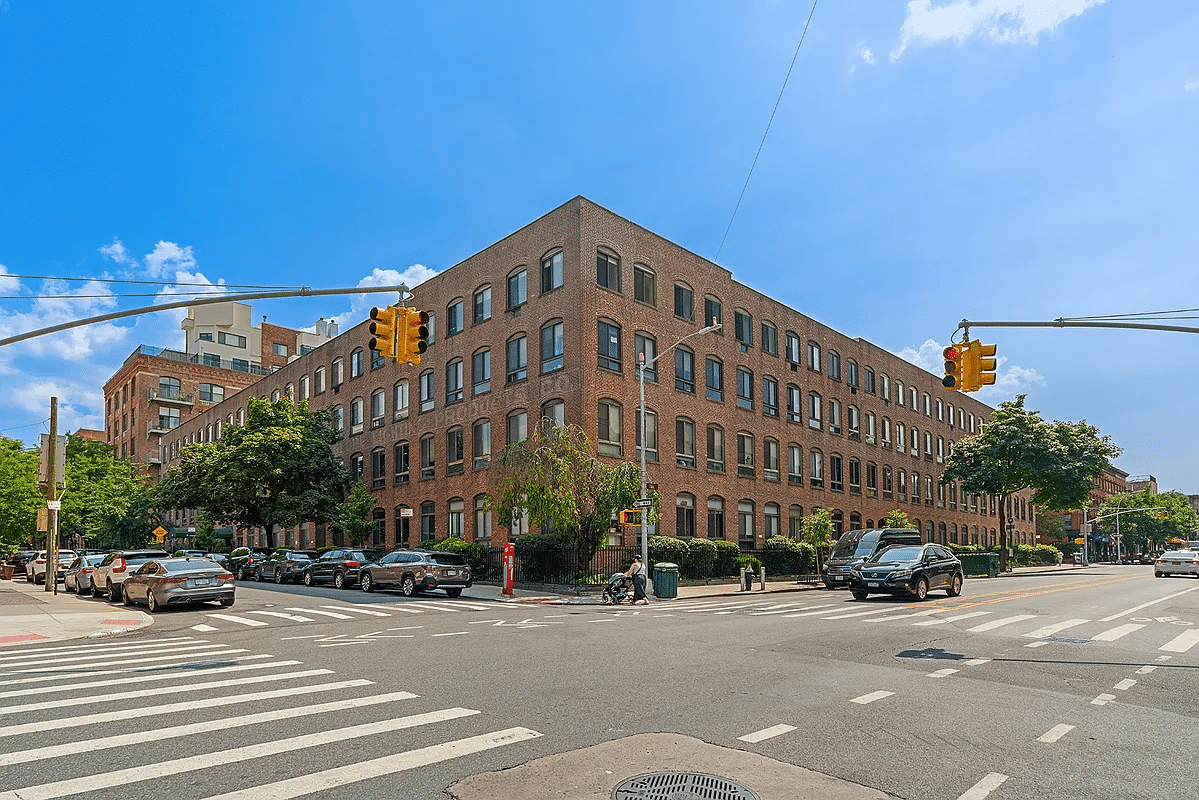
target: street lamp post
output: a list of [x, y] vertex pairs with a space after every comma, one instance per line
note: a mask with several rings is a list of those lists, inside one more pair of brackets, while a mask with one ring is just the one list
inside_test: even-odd
[[[647, 361], [644, 353], [638, 354], [638, 372], [640, 395], [639, 415], [640, 425], [639, 447], [640, 455], [640, 500], [647, 501], [646, 433], [646, 417], [644, 379], [645, 369], [654, 365], [664, 355], [674, 349], [684, 341], [695, 336], [716, 331], [722, 326], [714, 318], [712, 324], [687, 334], [665, 349], [658, 352]], [[648, 569], [648, 531], [647, 518], [649, 509], [641, 508], [640, 540], [642, 561]]]

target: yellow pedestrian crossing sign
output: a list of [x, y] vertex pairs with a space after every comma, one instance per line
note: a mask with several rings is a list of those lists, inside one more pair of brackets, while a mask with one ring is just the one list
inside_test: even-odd
[[160, 525], [153, 530], [153, 535], [156, 541], [160, 543], [164, 542], [165, 539], [169, 531]]

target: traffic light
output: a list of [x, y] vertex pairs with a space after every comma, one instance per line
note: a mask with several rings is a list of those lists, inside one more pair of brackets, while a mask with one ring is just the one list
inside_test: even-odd
[[992, 385], [997, 381], [995, 372], [997, 367], [996, 350], [996, 344], [981, 344], [977, 339], [971, 343], [971, 351], [977, 351], [976, 359], [977, 369], [975, 380], [975, 390], [983, 385]]
[[618, 521], [619, 525], [627, 527], [635, 527], [640, 525], [640, 519], [641, 511], [638, 509], [626, 510], [618, 511]]
[[960, 389], [962, 384], [962, 364], [963, 350], [958, 346], [952, 344], [943, 349], [945, 375], [942, 382], [944, 387], [951, 390]]
[[369, 331], [372, 336], [369, 342], [370, 349], [377, 351], [383, 358], [397, 359], [397, 324], [400, 309], [394, 306], [389, 306], [384, 308], [372, 307], [370, 314], [371, 322], [369, 326]]
[[399, 346], [396, 357], [398, 361], [414, 365], [419, 365], [421, 361], [421, 355], [427, 350], [429, 333], [429, 313], [412, 308], [400, 308], [403, 319], [400, 325], [400, 332]]

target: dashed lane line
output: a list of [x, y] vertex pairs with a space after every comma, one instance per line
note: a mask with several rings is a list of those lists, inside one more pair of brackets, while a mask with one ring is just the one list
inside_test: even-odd
[[1193, 629], [1184, 632], [1158, 649], [1163, 651], [1183, 653], [1187, 652], [1199, 642], [1199, 630]]
[[988, 796], [1008, 779], [1008, 776], [998, 773], [989, 773], [966, 792], [959, 796], [958, 800], [982, 800]]
[[1058, 724], [1037, 739], [1040, 742], [1049, 744], [1056, 742], [1066, 734], [1075, 729], [1075, 725], [1063, 724]]
[[887, 697], [894, 695], [894, 692], [880, 690], [856, 697], [851, 699], [850, 702], [863, 705], [868, 704]]
[[738, 737], [737, 740], [749, 743], [756, 743], [796, 730], [795, 726], [784, 724], [779, 724], [751, 733]]

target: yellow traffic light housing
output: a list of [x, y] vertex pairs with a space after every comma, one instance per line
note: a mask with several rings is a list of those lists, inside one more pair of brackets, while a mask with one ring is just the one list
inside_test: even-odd
[[395, 360], [397, 356], [398, 332], [398, 318], [400, 309], [394, 306], [383, 308], [375, 307], [371, 309], [369, 331], [372, 336], [369, 342], [369, 348], [376, 351], [383, 357]]
[[977, 350], [977, 368], [975, 384], [975, 388], [984, 385], [993, 385], [996, 381], [997, 360], [995, 356], [997, 347], [993, 344], [981, 344], [977, 339], [971, 342], [971, 351]]
[[962, 384], [962, 365], [963, 351], [961, 346], [952, 344], [943, 349], [943, 354], [945, 362], [944, 367], [945, 374], [942, 382], [944, 387], [951, 390], [961, 389]]
[[624, 527], [636, 527], [641, 525], [641, 510], [637, 509], [626, 509], [618, 512], [618, 524]]
[[397, 351], [397, 360], [408, 364], [417, 365], [421, 364], [421, 355], [427, 350], [428, 344], [430, 316], [427, 312], [411, 308], [400, 308], [402, 320], [399, 326], [399, 347]]

